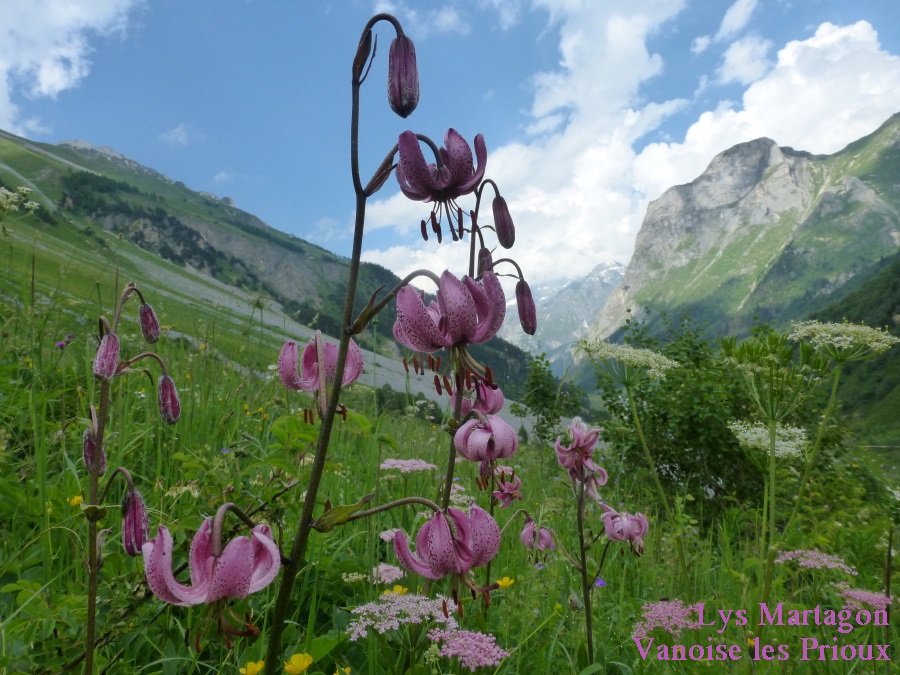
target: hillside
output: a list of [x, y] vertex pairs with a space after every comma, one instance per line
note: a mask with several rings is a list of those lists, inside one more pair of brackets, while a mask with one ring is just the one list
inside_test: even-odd
[[[171, 314], [178, 317], [178, 330], [198, 338], [213, 325], [221, 333], [231, 357], [237, 358], [253, 325], [273, 348], [288, 337], [305, 338], [315, 327], [332, 336], [339, 333], [348, 261], [308, 242], [273, 229], [258, 218], [235, 207], [229, 199], [195, 191], [112, 150], [76, 140], [55, 145], [37, 143], [0, 131], [0, 183], [10, 189], [23, 185], [35, 191], [29, 196], [42, 205], [35, 218], [17, 223], [8, 239], [8, 260], [0, 292], [17, 297], [30, 277], [33, 254], [37, 289], [48, 296], [56, 292], [73, 300], [90, 298], [107, 309], [116, 273], [154, 286], [170, 303]], [[499, 339], [480, 346], [476, 357], [491, 364], [498, 377], [508, 378], [511, 397], [524, 380], [527, 354]], [[362, 346], [379, 351], [398, 368], [400, 351], [390, 335], [393, 313], [391, 306], [385, 310], [375, 335], [373, 328], [358, 337]], [[393, 288], [400, 280], [386, 268], [363, 262], [355, 305], [360, 309], [377, 287]], [[245, 353], [252, 366], [268, 365], [273, 359], [269, 353], [258, 362]]]
[[704, 173], [691, 183], [671, 188], [650, 205], [636, 241], [635, 251], [620, 285], [592, 328], [593, 335], [609, 336], [627, 319], [629, 309], [639, 318], [649, 312], [688, 313], [708, 324], [711, 334], [745, 333], [756, 319], [782, 324], [808, 314], [855, 276], [896, 251], [900, 241], [900, 113], [870, 135], [829, 156], [819, 156], [779, 146], [771, 139], [759, 139], [735, 146], [714, 158]]

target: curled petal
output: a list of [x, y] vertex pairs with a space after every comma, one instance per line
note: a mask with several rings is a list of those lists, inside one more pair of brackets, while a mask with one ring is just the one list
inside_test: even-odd
[[502, 325], [505, 317], [506, 307], [505, 295], [499, 280], [493, 272], [488, 271], [483, 274], [481, 285], [467, 277], [465, 282], [474, 302], [477, 319], [477, 330], [469, 343], [482, 343], [494, 337]]
[[361, 376], [364, 366], [364, 360], [362, 352], [356, 342], [352, 339], [350, 339], [348, 351], [346, 359], [344, 373], [342, 379], [342, 385], [345, 386], [354, 382]]
[[299, 375], [298, 370], [298, 350], [297, 343], [293, 341], [288, 341], [284, 345], [279, 356], [277, 367], [280, 380], [285, 387], [294, 391], [304, 389], [304, 384]]
[[250, 582], [253, 572], [252, 544], [247, 537], [237, 537], [228, 543], [221, 555], [214, 563], [214, 571], [205, 602], [211, 603], [224, 598], [244, 598], [249, 594]]
[[471, 342], [476, 333], [477, 321], [476, 307], [471, 294], [466, 284], [461, 281], [449, 271], [445, 271], [441, 276], [441, 285], [437, 295], [442, 317], [442, 332], [448, 345], [464, 342]]
[[[424, 551], [427, 544], [427, 536], [432, 520], [421, 527], [417, 540], [417, 550], [414, 555], [410, 550], [405, 533], [401, 530], [396, 533], [393, 540], [395, 552], [401, 565], [409, 571], [420, 575], [430, 579], [441, 579], [446, 574], [435, 574], [432, 570], [431, 566], [421, 557], [421, 551]], [[425, 536], [421, 536], [424, 530]]]
[[[456, 538], [451, 530], [447, 518], [442, 512], [437, 512], [431, 521], [432, 526], [428, 534], [425, 555], [433, 573], [442, 576], [452, 573], [466, 573], [469, 568], [464, 564], [471, 559], [471, 549], [465, 539], [461, 539], [458, 531]], [[449, 513], [456, 522], [456, 516], [453, 512], [462, 513], [450, 508]], [[460, 523], [456, 523], [458, 528]]]
[[177, 582], [174, 577], [172, 563], [173, 541], [171, 535], [165, 526], [159, 526], [157, 537], [144, 543], [142, 550], [145, 563], [145, 570], [148, 584], [155, 595], [165, 602], [176, 605], [193, 605], [205, 602], [208, 587], [206, 583], [197, 586], [187, 587]]
[[471, 504], [469, 517], [471, 524], [472, 558], [471, 567], [479, 567], [485, 565], [496, 556], [499, 549], [501, 534], [497, 524], [490, 514], [476, 505]]
[[399, 291], [396, 297], [397, 317], [393, 329], [394, 337], [402, 344], [415, 351], [426, 352], [432, 352], [442, 350], [446, 345], [440, 339], [437, 327], [431, 315], [424, 305], [420, 292], [411, 287], [407, 286]]
[[[475, 138], [474, 143], [477, 162], [477, 168], [470, 172], [467, 180], [456, 186], [453, 197], [456, 197], [467, 194], [476, 188], [482, 181], [486, 168], [487, 152], [483, 134], [478, 134]], [[469, 166], [471, 167], [471, 154], [470, 154]]]
[[398, 142], [400, 159], [397, 166], [396, 173], [399, 185], [404, 195], [413, 200], [420, 201], [431, 201], [440, 188], [435, 175], [435, 166], [427, 164], [415, 133], [411, 131], [406, 131], [400, 134]]
[[268, 525], [260, 524], [253, 529], [252, 536], [253, 569], [248, 592], [253, 593], [269, 585], [277, 575], [281, 565], [281, 553], [273, 538], [271, 530]]

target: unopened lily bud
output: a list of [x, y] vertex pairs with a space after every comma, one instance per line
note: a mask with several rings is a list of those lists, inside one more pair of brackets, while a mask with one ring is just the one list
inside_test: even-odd
[[520, 279], [516, 286], [517, 309], [519, 314], [520, 324], [524, 332], [530, 335], [535, 335], [537, 325], [536, 314], [536, 308], [533, 296], [527, 283], [524, 279]]
[[173, 424], [180, 418], [180, 403], [174, 381], [167, 375], [161, 375], [158, 381], [158, 401], [159, 411], [162, 418], [167, 424]]
[[504, 248], [508, 249], [512, 247], [515, 241], [515, 228], [505, 199], [501, 196], [497, 195], [493, 200], [492, 207], [495, 229], [499, 242]]
[[399, 35], [392, 41], [389, 52], [388, 77], [388, 98], [390, 106], [395, 113], [404, 118], [408, 117], [417, 107], [419, 100], [419, 82], [416, 59], [415, 49], [412, 41], [406, 35]]
[[493, 264], [491, 251], [483, 246], [478, 253], [478, 276], [480, 276], [486, 271], [493, 271]]
[[105, 472], [107, 463], [105, 452], [101, 449], [98, 451], [94, 437], [91, 429], [86, 429], [83, 436], [83, 458], [86, 466], [89, 472], [93, 472], [96, 470], [98, 476], [102, 476]]
[[115, 375], [119, 360], [120, 343], [117, 335], [110, 333], [103, 336], [95, 356], [93, 363], [93, 373], [95, 377], [101, 380], [109, 380]]
[[127, 554], [133, 557], [141, 554], [143, 545], [149, 538], [149, 520], [144, 502], [139, 492], [134, 489], [126, 493], [122, 506], [123, 520], [123, 543]]
[[144, 303], [139, 306], [139, 316], [141, 329], [144, 339], [151, 344], [157, 342], [160, 336], [160, 325], [153, 309], [149, 304]]

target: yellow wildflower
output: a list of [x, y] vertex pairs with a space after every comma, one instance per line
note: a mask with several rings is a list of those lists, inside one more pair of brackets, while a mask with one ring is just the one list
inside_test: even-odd
[[285, 672], [291, 675], [296, 675], [305, 672], [313, 662], [313, 658], [308, 654], [304, 653], [302, 654], [294, 654], [289, 661], [285, 661]]
[[350, 674], [351, 672], [351, 667], [347, 666], [349, 667], [342, 668], [338, 666], [339, 667], [336, 667], [335, 675]]
[[83, 501], [83, 497], [79, 494], [72, 497], [67, 500], [71, 506], [76, 507], [80, 505]]
[[403, 596], [408, 592], [408, 588], [404, 587], [400, 585], [394, 585], [393, 588], [385, 590], [382, 595], [387, 596]]
[[261, 660], [257, 662], [248, 662], [245, 667], [240, 668], [239, 671], [242, 675], [258, 675], [263, 671], [264, 667], [264, 661]]
[[505, 576], [501, 579], [498, 579], [496, 582], [500, 588], [508, 588], [514, 584], [515, 580], [508, 577], [509, 576]]
[[199, 350], [204, 351], [202, 350], [206, 350], [207, 347], [205, 343], [201, 343], [199, 346]]

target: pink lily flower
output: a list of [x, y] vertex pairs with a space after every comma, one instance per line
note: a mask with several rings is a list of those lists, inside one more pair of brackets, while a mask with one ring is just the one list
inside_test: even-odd
[[[285, 342], [278, 360], [278, 372], [283, 385], [292, 390], [316, 391], [321, 387], [317, 357], [316, 336], [305, 346], [299, 366], [301, 370], [298, 374], [298, 347], [296, 341]], [[362, 353], [357, 344], [351, 338], [341, 385], [345, 386], [357, 380], [362, 373], [364, 362]], [[325, 379], [332, 382], [335, 376], [338, 353], [338, 347], [333, 342], [323, 342]]]
[[555, 548], [552, 532], [547, 528], [543, 527], [538, 529], [533, 519], [528, 517], [525, 525], [520, 535], [520, 539], [525, 547], [529, 549], [537, 548], [539, 551]]
[[493, 337], [499, 330], [505, 317], [506, 305], [505, 295], [499, 281], [493, 272], [484, 272], [480, 283], [468, 277], [459, 279], [446, 270], [441, 276], [437, 299], [426, 308], [421, 293], [408, 285], [399, 291], [396, 297], [397, 319], [393, 327], [394, 338], [416, 352], [435, 352], [452, 346], [482, 343]]
[[402, 566], [409, 571], [431, 579], [439, 579], [449, 574], [465, 576], [473, 568], [485, 565], [498, 553], [500, 542], [500, 532], [495, 520], [485, 511], [473, 503], [468, 514], [454, 508], [449, 508], [446, 513], [439, 511], [421, 527], [416, 536], [416, 552], [411, 553], [406, 535], [401, 529], [394, 536], [394, 549]]
[[649, 526], [648, 519], [641, 513], [634, 515], [623, 512], [619, 513], [604, 503], [600, 504], [605, 512], [602, 516], [607, 537], [613, 541], [628, 541], [635, 556], [641, 556], [643, 552], [643, 546], [642, 537], [648, 532]]
[[[563, 446], [562, 438], [558, 438], [555, 444], [555, 448], [559, 464], [570, 472], [570, 476], [574, 470], [576, 477], [584, 470], [589, 473], [600, 472], [606, 473], [591, 460], [601, 429], [597, 428], [591, 428], [576, 418], [569, 429], [570, 443]], [[603, 483], [607, 482], [604, 477]]]
[[500, 502], [500, 508], [506, 508], [512, 505], [513, 501], [523, 500], [521, 492], [522, 482], [520, 478], [514, 473], [501, 472], [497, 479], [497, 486], [499, 489], [492, 492], [492, 496]]
[[[499, 386], [492, 387], [481, 381], [475, 381], [473, 389], [464, 391], [464, 396], [461, 408], [461, 419], [467, 416], [474, 410], [483, 415], [495, 415], [503, 409], [505, 402], [505, 398]], [[450, 395], [450, 408], [455, 410], [457, 392]], [[474, 401], [471, 396], [474, 391]]]
[[475, 152], [478, 162], [478, 168], [474, 167], [471, 147], [458, 132], [451, 128], [446, 133], [443, 147], [440, 152], [443, 165], [439, 170], [436, 164], [426, 162], [419, 141], [413, 131], [406, 131], [401, 134], [398, 142], [400, 159], [397, 166], [396, 173], [401, 190], [409, 199], [426, 202], [435, 202], [442, 206], [461, 196], [472, 192], [482, 180], [486, 166], [487, 153], [483, 135], [479, 134], [475, 138]]
[[510, 425], [497, 416], [490, 415], [468, 420], [456, 432], [453, 439], [455, 449], [462, 457], [470, 461], [481, 462], [480, 473], [485, 480], [490, 474], [490, 463], [500, 459], [506, 459], [512, 456], [518, 449], [518, 434]]
[[258, 525], [252, 529], [252, 537], [238, 537], [229, 542], [218, 558], [213, 556], [212, 519], [207, 518], [194, 537], [190, 552], [190, 568], [191, 586], [181, 585], [173, 575], [173, 539], [167, 528], [160, 524], [156, 538], [145, 542], [142, 547], [148, 584], [155, 595], [164, 602], [181, 606], [212, 603], [227, 598], [242, 598], [265, 587], [272, 582], [280, 569], [281, 561], [280, 552], [267, 525]]

